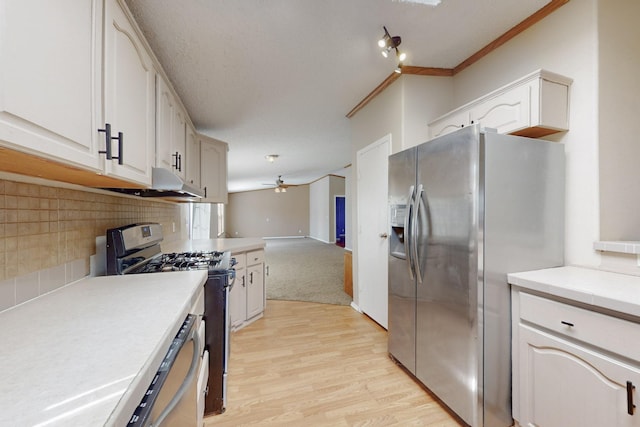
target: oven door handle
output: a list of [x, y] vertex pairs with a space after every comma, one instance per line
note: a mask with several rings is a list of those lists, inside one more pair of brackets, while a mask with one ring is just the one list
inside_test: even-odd
[[195, 378], [198, 369], [199, 359], [202, 352], [202, 344], [199, 339], [197, 328], [193, 328], [188, 340], [192, 340], [194, 344], [194, 350], [190, 366], [184, 380], [174, 396], [163, 410], [155, 421], [149, 424], [149, 427], [156, 427], [160, 426], [168, 415], [172, 412], [184, 395], [189, 389]]

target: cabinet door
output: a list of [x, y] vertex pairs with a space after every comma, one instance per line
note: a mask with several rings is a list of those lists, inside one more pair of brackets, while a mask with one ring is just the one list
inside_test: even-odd
[[531, 85], [528, 84], [523, 86], [519, 86], [513, 89], [481, 103], [473, 107], [469, 112], [471, 123], [479, 123], [484, 127], [496, 129], [498, 133], [507, 133], [529, 127], [530, 123]]
[[191, 184], [197, 187], [200, 187], [200, 175], [201, 171], [200, 158], [200, 142], [196, 136], [195, 130], [188, 123], [186, 126], [186, 179], [187, 183]]
[[172, 140], [174, 133], [172, 128], [175, 106], [174, 98], [168, 87], [160, 75], [156, 79], [156, 125], [155, 164], [158, 167], [173, 171], [176, 163], [172, 154]]
[[247, 268], [247, 305], [247, 320], [263, 312], [264, 310], [264, 264], [260, 264], [254, 265]]
[[134, 26], [117, 0], [105, 0], [105, 14], [104, 43], [105, 48], [104, 79], [104, 108], [105, 112], [104, 123], [111, 123], [113, 135], [117, 137], [118, 131], [123, 133], [123, 152], [119, 153], [116, 142], [114, 142], [114, 155], [121, 155], [124, 164], [120, 165], [117, 159], [107, 163], [105, 170], [107, 174], [114, 175], [127, 180], [145, 185], [150, 185], [155, 141], [155, 70], [151, 59]]
[[177, 168], [173, 171], [184, 180], [186, 177], [186, 140], [186, 113], [184, 113], [180, 107], [176, 106], [174, 114], [173, 123], [172, 153], [177, 156]]
[[236, 277], [234, 285], [231, 289], [230, 294], [230, 319], [231, 328], [235, 329], [242, 325], [247, 318], [247, 291], [246, 272], [244, 268], [240, 269], [236, 268]]
[[627, 382], [636, 387], [640, 384], [640, 370], [637, 366], [628, 364], [592, 350], [521, 324], [519, 330], [520, 420], [520, 426], [561, 427], [640, 426], [640, 414], [636, 408], [633, 415], [628, 414], [628, 403], [638, 405], [638, 388], [632, 388], [630, 398], [632, 402], [628, 402]]
[[206, 189], [206, 197], [203, 201], [214, 203], [227, 203], [228, 199], [227, 190], [227, 144], [223, 142], [210, 139], [200, 135], [201, 151], [201, 188]]
[[462, 110], [462, 111], [451, 113], [429, 124], [429, 135], [431, 139], [450, 133], [465, 126], [469, 125], [469, 110]]
[[161, 167], [171, 171], [185, 180], [186, 160], [186, 113], [184, 113], [179, 103], [174, 96], [165, 80], [158, 74], [156, 81], [156, 96], [157, 100], [156, 105], [156, 156], [155, 163], [157, 167]]
[[102, 1], [94, 0], [81, 2], [70, 0], [51, 1], [45, 0], [3, 0], [0, 5], [0, 139], [5, 146], [82, 167], [98, 171], [102, 168], [98, 152], [103, 141], [99, 138], [95, 121], [100, 93], [100, 38], [93, 37], [102, 33]]

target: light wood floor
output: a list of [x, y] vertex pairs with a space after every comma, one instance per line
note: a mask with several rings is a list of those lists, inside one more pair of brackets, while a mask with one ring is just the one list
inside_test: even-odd
[[422, 426], [459, 427], [458, 423], [426, 392], [388, 358], [386, 331], [368, 318], [349, 307], [325, 304], [268, 300], [264, 318], [232, 334], [227, 408], [225, 413], [207, 418], [205, 426]]

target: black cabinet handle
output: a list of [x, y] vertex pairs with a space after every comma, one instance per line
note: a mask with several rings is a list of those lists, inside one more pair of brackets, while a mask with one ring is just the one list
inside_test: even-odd
[[179, 154], [178, 159], [178, 171], [182, 172], [182, 156], [183, 155]]
[[[117, 137], [112, 137], [111, 126], [109, 123], [106, 123], [104, 129], [98, 129], [98, 132], [105, 132], [105, 151], [99, 151], [100, 154], [105, 154], [107, 160], [118, 159], [118, 164], [123, 165], [123, 133], [119, 131]], [[118, 156], [113, 156], [112, 151], [112, 140], [118, 140]]]
[[574, 327], [574, 324], [566, 321], [561, 321], [561, 324], [563, 324], [570, 327]]
[[103, 151], [99, 151], [100, 154], [105, 154], [107, 160], [112, 160], [112, 156], [111, 143], [112, 139], [111, 132], [111, 125], [107, 122], [104, 129], [98, 129], [98, 132], [104, 132], [105, 134], [105, 150]]
[[633, 385], [631, 381], [627, 381], [626, 385], [627, 393], [627, 413], [630, 415], [634, 415], [636, 405], [633, 404], [633, 391], [635, 390], [635, 386]]
[[112, 137], [113, 139], [117, 139], [118, 141], [118, 156], [113, 156], [111, 157], [118, 160], [118, 164], [123, 165], [123, 134], [122, 132], [118, 132], [118, 137]]
[[179, 164], [179, 152], [177, 151], [171, 156], [175, 158], [174, 164], [171, 166], [175, 169], [178, 170]]
[[253, 272], [250, 272], [250, 278], [249, 283], [252, 284], [253, 284]]
[[243, 274], [242, 279], [242, 286], [245, 287], [245, 277]]
[[204, 197], [206, 200], [207, 196], [207, 188], [205, 185], [204, 190]]

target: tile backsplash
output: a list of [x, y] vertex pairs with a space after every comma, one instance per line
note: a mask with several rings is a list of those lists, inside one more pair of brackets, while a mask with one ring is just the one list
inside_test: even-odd
[[96, 253], [96, 236], [104, 236], [106, 229], [136, 222], [149, 221], [162, 223], [165, 240], [170, 241], [181, 237], [181, 204], [131, 197], [104, 192], [46, 185], [0, 179], [0, 311], [30, 299], [85, 276], [89, 273], [89, 258]]

